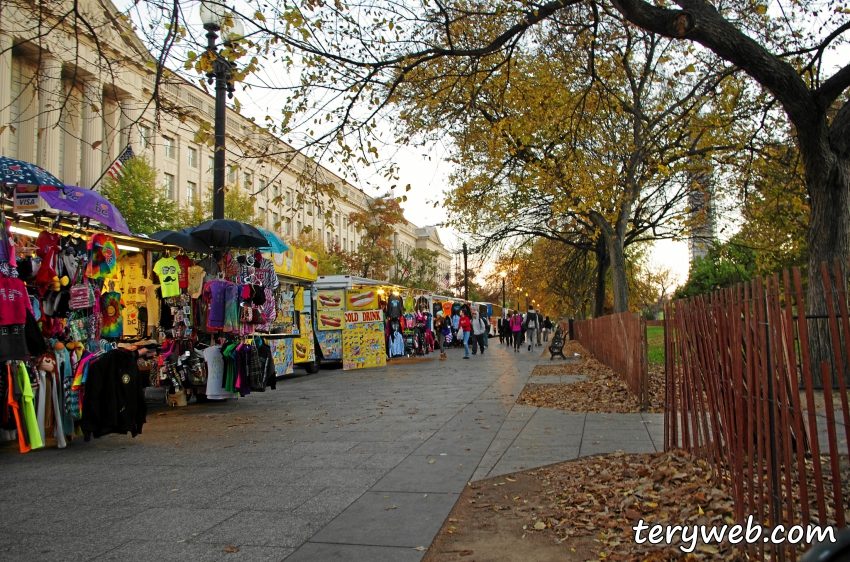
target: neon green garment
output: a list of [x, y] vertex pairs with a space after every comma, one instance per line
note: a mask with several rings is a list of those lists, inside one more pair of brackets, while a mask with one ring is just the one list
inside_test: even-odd
[[34, 403], [34, 394], [30, 382], [29, 375], [23, 363], [19, 361], [17, 370], [18, 382], [22, 392], [22, 401], [24, 418], [30, 442], [31, 449], [36, 449], [44, 446], [43, 442], [41, 438]]

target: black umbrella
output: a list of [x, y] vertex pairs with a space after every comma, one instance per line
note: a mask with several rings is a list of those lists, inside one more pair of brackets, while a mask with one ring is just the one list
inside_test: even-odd
[[191, 229], [191, 236], [200, 240], [214, 248], [239, 248], [264, 247], [269, 244], [262, 232], [250, 225], [239, 221], [228, 219], [214, 219], [205, 222]]
[[150, 235], [151, 238], [167, 244], [175, 245], [185, 250], [190, 251], [208, 254], [213, 252], [209, 246], [201, 240], [181, 231], [165, 230]]

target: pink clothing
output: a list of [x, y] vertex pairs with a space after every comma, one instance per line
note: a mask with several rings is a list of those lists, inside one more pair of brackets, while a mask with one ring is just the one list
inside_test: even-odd
[[18, 278], [0, 277], [0, 325], [20, 325], [26, 323], [26, 316], [27, 310], [32, 311], [30, 300], [24, 282]]
[[521, 332], [522, 328], [522, 320], [519, 314], [511, 317], [510, 321], [510, 325], [512, 332]]

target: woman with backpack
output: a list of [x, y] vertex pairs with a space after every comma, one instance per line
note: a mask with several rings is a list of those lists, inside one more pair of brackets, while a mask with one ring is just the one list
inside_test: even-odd
[[512, 334], [513, 343], [515, 352], [518, 353], [520, 349], [521, 341], [521, 335], [523, 322], [519, 312], [515, 310], [511, 318], [509, 323]]

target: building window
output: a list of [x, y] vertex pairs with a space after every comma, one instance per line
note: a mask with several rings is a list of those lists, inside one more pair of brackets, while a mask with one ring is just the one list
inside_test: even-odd
[[192, 201], [198, 196], [197, 189], [197, 183], [192, 181], [187, 181], [187, 200]]
[[299, 221], [297, 221], [297, 230], [296, 234], [300, 234], [302, 231], [302, 223], [299, 219]]
[[343, 238], [342, 246], [341, 246], [343, 250], [346, 250], [348, 246], [346, 238]]
[[253, 191], [253, 175], [249, 172], [245, 172], [243, 175], [243, 186], [246, 190]]
[[163, 137], [164, 143], [164, 150], [166, 158], [176, 158], [176, 150], [175, 139], [167, 137]]
[[284, 223], [284, 234], [288, 236], [289, 235], [291, 235], [292, 222], [290, 218], [285, 218]]
[[278, 230], [280, 221], [280, 217], [278, 213], [274, 213], [272, 214], [273, 220], [273, 224], [271, 225], [273, 230]]
[[313, 214], [313, 203], [308, 201], [306, 211], [308, 215], [312, 216]]
[[175, 177], [173, 174], [165, 173], [164, 176], [164, 184], [166, 195], [169, 199], [174, 199]]
[[269, 181], [265, 178], [260, 178], [258, 181], [258, 191], [262, 196], [264, 199], [266, 196], [266, 187]]
[[353, 238], [351, 241], [350, 239], [350, 251], [353, 253], [355, 250], [355, 246]]
[[258, 210], [258, 215], [261, 219], [264, 226], [267, 226], [267, 213], [265, 208], [263, 207], [259, 207]]
[[215, 164], [215, 160], [213, 155], [208, 155], [207, 160], [207, 173], [211, 173], [210, 174], [214, 173]]
[[150, 148], [151, 138], [151, 129], [148, 125], [139, 124], [138, 129], [139, 145], [143, 150]]
[[192, 168], [198, 168], [198, 151], [196, 147], [188, 147], [187, 156], [188, 165]]
[[339, 245], [339, 236], [337, 235], [334, 236], [334, 241], [337, 246]]
[[232, 167], [228, 169], [227, 178], [227, 182], [231, 184], [231, 185], [236, 183], [237, 182], [238, 174], [238, 167]]
[[332, 236], [330, 232], [327, 232], [327, 247], [330, 248], [332, 244]]
[[291, 190], [287, 190], [285, 196], [285, 203], [287, 207], [291, 207], [292, 203], [292, 192]]

